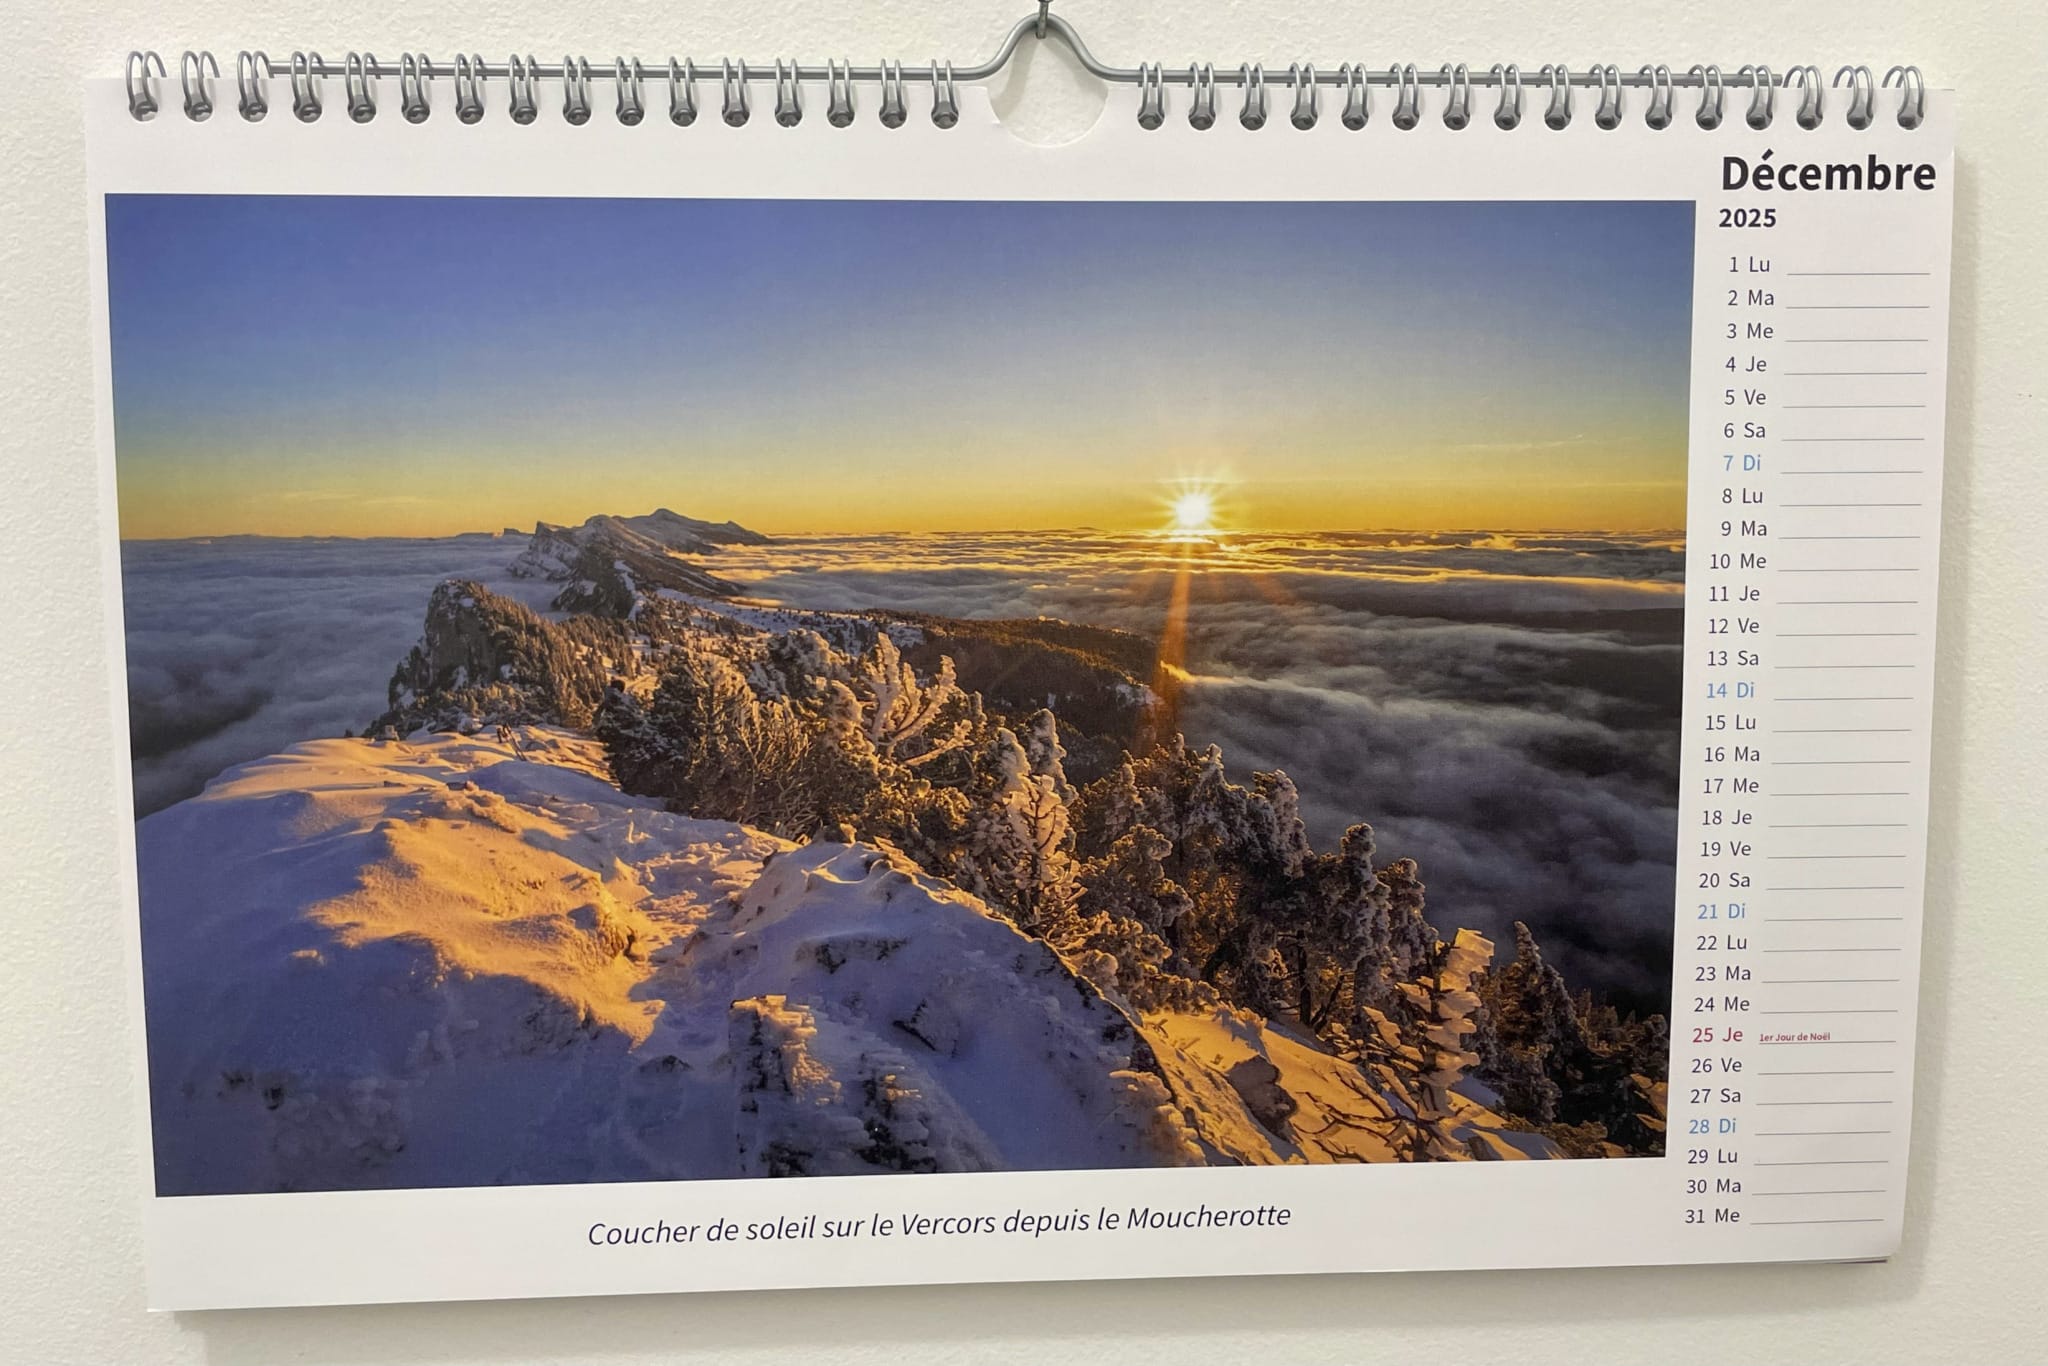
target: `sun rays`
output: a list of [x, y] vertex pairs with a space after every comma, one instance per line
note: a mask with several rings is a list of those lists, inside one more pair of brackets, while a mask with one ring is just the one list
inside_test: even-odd
[[1178, 495], [1173, 499], [1171, 531], [1180, 536], [1213, 535], [1217, 529], [1215, 525], [1215, 508], [1213, 494], [1204, 489], [1191, 489]]
[[1227, 519], [1221, 503], [1219, 483], [1212, 479], [1181, 478], [1168, 483], [1162, 491], [1159, 505], [1165, 517], [1165, 524], [1158, 534], [1170, 541], [1189, 545], [1215, 543], [1223, 533]]

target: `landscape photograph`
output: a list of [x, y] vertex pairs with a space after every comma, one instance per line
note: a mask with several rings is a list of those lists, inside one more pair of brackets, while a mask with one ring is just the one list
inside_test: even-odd
[[[122, 622], [154, 1178], [159, 1196], [568, 1183], [1115, 1168], [1661, 1157], [1665, 1143], [1681, 712], [1692, 205], [1672, 202], [1045, 202], [108, 195], [106, 225]], [[163, 321], [194, 313], [231, 323], [194, 339]]]

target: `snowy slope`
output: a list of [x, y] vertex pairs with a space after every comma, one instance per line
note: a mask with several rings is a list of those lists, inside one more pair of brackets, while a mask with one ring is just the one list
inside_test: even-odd
[[158, 1188], [164, 1193], [1225, 1162], [1386, 1160], [1395, 1104], [1371, 1091], [1357, 1068], [1245, 1016], [1132, 1018], [1081, 980], [1055, 952], [882, 848], [824, 843], [798, 847], [740, 826], [675, 817], [610, 785], [596, 744], [567, 732], [526, 728], [515, 745], [444, 734], [409, 742], [318, 740], [225, 772], [202, 793], [137, 824]]

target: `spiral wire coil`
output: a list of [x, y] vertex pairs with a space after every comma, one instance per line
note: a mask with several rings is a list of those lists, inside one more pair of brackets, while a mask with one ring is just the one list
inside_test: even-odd
[[[1060, 38], [1099, 80], [1139, 86], [1138, 123], [1147, 130], [1164, 127], [1174, 112], [1169, 86], [1186, 90], [1185, 121], [1198, 131], [1217, 127], [1223, 85], [1238, 89], [1237, 124], [1255, 130], [1268, 123], [1269, 79], [1263, 64], [1245, 63], [1219, 71], [1215, 64], [1110, 66], [1094, 57], [1071, 24], [1047, 12], [1051, 0], [1042, 0], [1038, 13], [1017, 23], [992, 58], [968, 68], [937, 60], [921, 67], [887, 59], [869, 68], [834, 59], [817, 66], [783, 58], [764, 63], [726, 58], [703, 70], [718, 82], [720, 120], [736, 128], [752, 119], [751, 85], [758, 81], [771, 92], [774, 123], [794, 128], [807, 118], [806, 84], [823, 89], [826, 122], [841, 129], [857, 121], [856, 87], [866, 83], [879, 91], [873, 112], [883, 127], [900, 128], [910, 121], [909, 84], [929, 87], [928, 119], [941, 129], [960, 123], [959, 84], [986, 81], [1009, 63], [1024, 37]], [[388, 64], [366, 51], [347, 53], [338, 70], [314, 51], [300, 50], [280, 69], [263, 51], [241, 51], [235, 60], [236, 110], [245, 121], [263, 121], [281, 75], [297, 121], [321, 119], [331, 81], [340, 80], [343, 108], [354, 123], [378, 119], [381, 82], [396, 82], [398, 112], [407, 123], [424, 123], [433, 115], [435, 83], [448, 82], [458, 122], [481, 123], [494, 103], [520, 125], [535, 123], [546, 103], [573, 126], [590, 122], [598, 106], [593, 83], [612, 81], [616, 122], [633, 127], [645, 119], [645, 67], [624, 55], [605, 63], [569, 55], [554, 65], [516, 54], [497, 64], [471, 52], [443, 62], [413, 51]], [[1677, 122], [1679, 89], [1698, 92], [1692, 120], [1706, 130], [1723, 124], [1729, 89], [1749, 91], [1744, 124], [1757, 132], [1775, 126], [1781, 91], [1802, 130], [1821, 127], [1837, 92], [1846, 99], [1843, 122], [1859, 132], [1877, 125], [1883, 101], [1901, 129], [1917, 129], [1925, 120], [1927, 89], [1919, 67], [1893, 65], [1879, 80], [1868, 65], [1845, 65], [1825, 84], [1819, 67], [1797, 64], [1780, 76], [1764, 63], [1745, 64], [1726, 77], [1717, 65], [1695, 64], [1681, 74], [1659, 63], [1626, 74], [1617, 65], [1545, 63], [1537, 75], [1545, 127], [1560, 131], [1574, 123], [1574, 89], [1588, 90], [1596, 128], [1612, 131], [1627, 121], [1625, 89], [1649, 92], [1641, 120], [1654, 131]], [[1412, 131], [1432, 114], [1451, 131], [1472, 128], [1475, 87], [1498, 91], [1492, 126], [1511, 131], [1524, 120], [1522, 68], [1499, 64], [1480, 74], [1464, 63], [1446, 63], [1433, 72], [1405, 62], [1378, 68], [1348, 61], [1334, 68], [1292, 63], [1283, 77], [1289, 127], [1307, 131], [1321, 122], [1321, 90], [1342, 95], [1341, 126], [1354, 131], [1368, 126], [1372, 86], [1392, 91], [1391, 125]], [[129, 113], [140, 122], [157, 117], [169, 72], [159, 53], [139, 49], [128, 54], [124, 80]], [[210, 118], [221, 68], [210, 51], [183, 52], [179, 66], [182, 112], [193, 122]], [[700, 109], [695, 61], [666, 58], [670, 121], [686, 128]], [[1439, 108], [1429, 110], [1425, 89], [1444, 92]]]

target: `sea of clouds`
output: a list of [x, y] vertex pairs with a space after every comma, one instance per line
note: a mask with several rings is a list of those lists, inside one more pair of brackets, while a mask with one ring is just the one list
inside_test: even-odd
[[1158, 635], [1180, 584], [1187, 601], [1180, 721], [1191, 742], [1220, 745], [1234, 778], [1277, 767], [1295, 779], [1316, 846], [1330, 849], [1350, 824], [1370, 822], [1383, 857], [1413, 856], [1420, 864], [1438, 929], [1475, 927], [1508, 948], [1514, 920], [1526, 921], [1568, 979], [1637, 1009], [1667, 1009], [1673, 911], [1682, 626], [1682, 542], [1667, 538], [1342, 533], [1186, 542], [1085, 532], [832, 538], [735, 551], [720, 564], [759, 595], [816, 608], [882, 607], [964, 616], [1053, 616]]
[[[1510, 943], [1512, 921], [1526, 920], [1569, 979], [1641, 1009], [1668, 1005], [1676, 836], [1682, 547], [1659, 538], [1329, 534], [1182, 542], [1118, 534], [1033, 532], [791, 539], [721, 552], [718, 569], [763, 599], [818, 609], [890, 608], [957, 616], [1062, 618], [1159, 635], [1173, 600], [1186, 600], [1180, 719], [1192, 742], [1220, 744], [1234, 778], [1277, 767], [1294, 777], [1317, 846], [1330, 848], [1349, 824], [1370, 821], [1383, 855], [1419, 861], [1438, 928], [1471, 927]], [[557, 586], [513, 579], [506, 570], [522, 541], [483, 535], [424, 541], [273, 540], [131, 543], [123, 548], [137, 813], [189, 796], [224, 767], [304, 739], [360, 727], [382, 710], [391, 670], [418, 636], [428, 592], [443, 577], [471, 577], [540, 609]]]
[[444, 579], [464, 576], [541, 609], [561, 585], [512, 578], [508, 567], [526, 539], [485, 534], [438, 539], [223, 538], [211, 541], [130, 541], [121, 546], [131, 742], [137, 817], [194, 794], [224, 768], [302, 741], [359, 729], [387, 708], [387, 684], [397, 665], [421, 634], [428, 595]]

